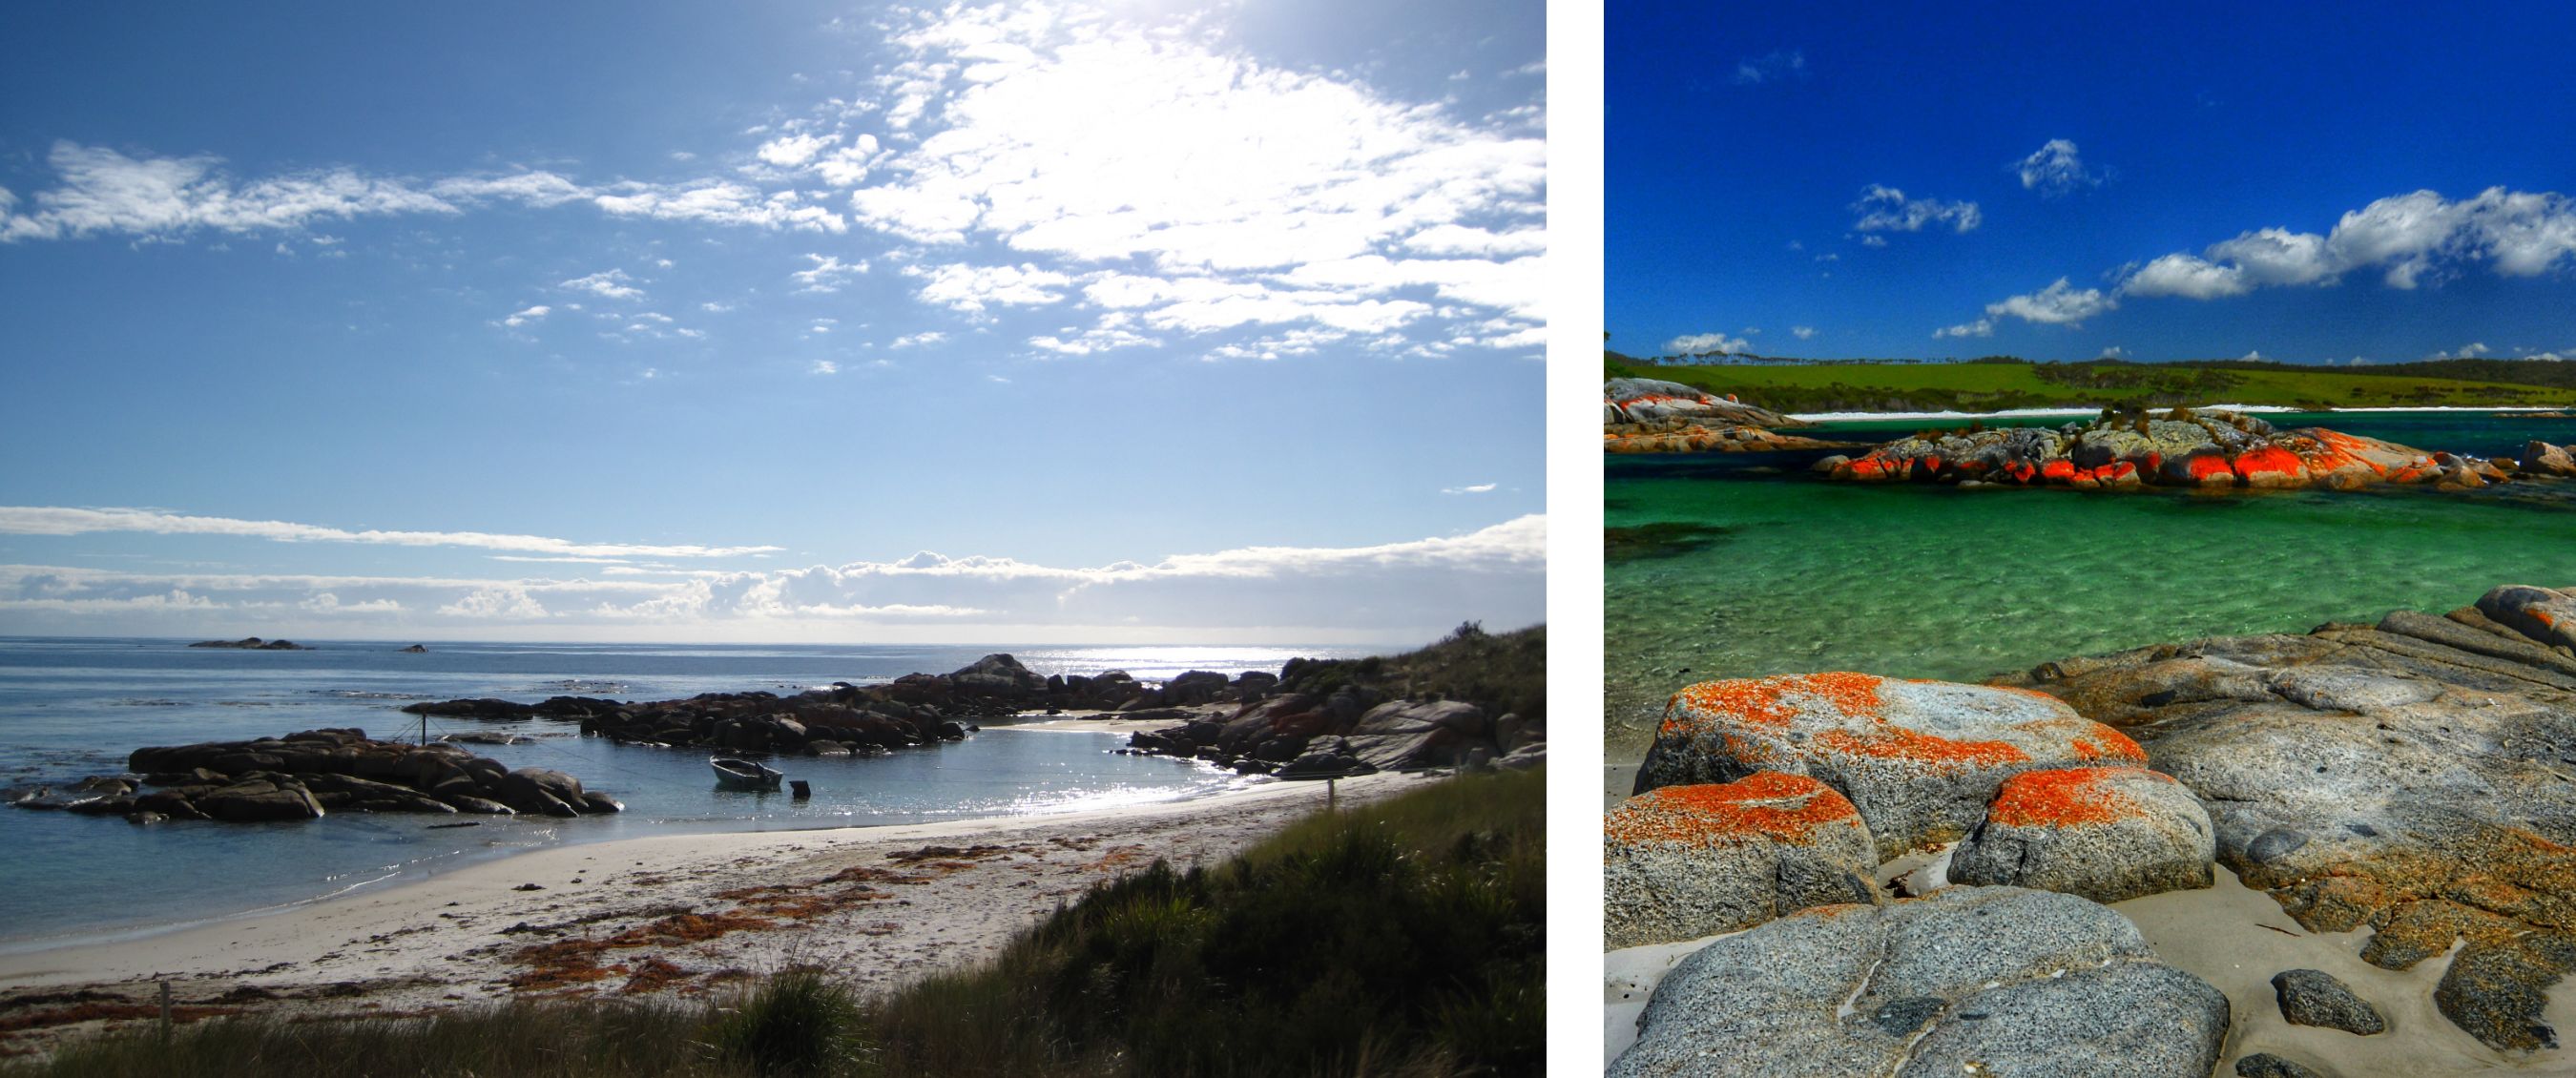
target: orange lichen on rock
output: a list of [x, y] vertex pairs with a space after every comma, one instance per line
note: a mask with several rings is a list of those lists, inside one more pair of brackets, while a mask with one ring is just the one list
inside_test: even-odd
[[1615, 845], [1674, 843], [1705, 846], [1737, 843], [1754, 837], [1776, 842], [1806, 843], [1818, 828], [1839, 823], [1859, 823], [1858, 809], [1837, 791], [1812, 778], [1763, 771], [1734, 783], [1660, 787], [1641, 795], [1609, 814], [1604, 825], [1605, 840]]
[[2307, 466], [2297, 455], [2284, 448], [2268, 445], [2242, 453], [2232, 462], [2236, 474], [2250, 482], [2258, 476], [2275, 475], [2295, 477], [2304, 477]]
[[2147, 775], [2166, 782], [2175, 781], [2159, 773], [2130, 768], [2078, 768], [2022, 772], [2006, 780], [1989, 809], [1988, 818], [1991, 823], [2019, 827], [2058, 827], [2114, 821], [2135, 808], [2128, 797], [2104, 783], [2109, 779]]
[[2071, 459], [2060, 458], [2050, 460], [2041, 466], [2040, 473], [2042, 477], [2053, 482], [2066, 483], [2073, 481], [2077, 475], [2078, 469]]
[[1993, 766], [2028, 761], [2028, 755], [2018, 747], [2003, 741], [1960, 741], [1924, 734], [1902, 726], [1882, 725], [1865, 733], [1838, 729], [1818, 733], [1814, 741], [1831, 751], [1887, 759], [1909, 760], [1940, 767]]
[[2191, 479], [2196, 483], [2206, 484], [2216, 479], [2223, 479], [2232, 482], [2237, 474], [2223, 454], [2210, 453], [2188, 457], [2186, 465]]
[[1809, 707], [1793, 697], [1813, 697], [1817, 704], [1854, 716], [1874, 716], [1881, 703], [1878, 690], [1885, 680], [1875, 675], [1841, 672], [1701, 682], [1682, 689], [1671, 697], [1658, 735], [1665, 736], [1697, 732], [1708, 718], [1722, 718], [1768, 728], [1783, 728]]
[[2091, 762], [2110, 760], [2141, 764], [2149, 759], [2145, 750], [2129, 737], [2115, 729], [2103, 727], [2096, 735], [2072, 739], [2071, 745], [2079, 759]]

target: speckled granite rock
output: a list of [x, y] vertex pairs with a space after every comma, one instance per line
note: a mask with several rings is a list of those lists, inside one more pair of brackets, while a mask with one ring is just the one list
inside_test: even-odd
[[1608, 1068], [1613, 1078], [1722, 1074], [1774, 1078], [1891, 1074], [1907, 1077], [1958, 1074], [2202, 1078], [2216, 1064], [2230, 1017], [2226, 997], [2203, 980], [2159, 962], [2135, 926], [2109, 908], [2074, 896], [2022, 889], [1962, 887], [1879, 906], [1847, 905], [1807, 909], [1711, 944], [1680, 962], [1662, 981], [1639, 1019], [1640, 1038]]
[[2210, 812], [2219, 860], [2313, 931], [2374, 930], [2362, 958], [2401, 970], [2461, 945], [2434, 994], [2447, 1018], [2499, 1051], [2553, 1048], [2559, 1037], [2542, 1016], [2547, 988], [2576, 967], [2576, 662], [2558, 650], [2562, 591], [2516, 585], [2496, 589], [2474, 606], [2441, 618], [2401, 611], [2372, 626], [2330, 624], [2311, 633], [2215, 639], [2049, 663], [2009, 682], [2058, 694], [2088, 716], [2129, 730]]
[[1877, 862], [1874, 844], [1857, 810], [1839, 793], [1812, 778], [1764, 772], [1733, 783], [1664, 787], [1633, 797], [1610, 811], [1604, 823], [1605, 940], [1610, 948], [1681, 941], [1742, 929], [1807, 906], [1876, 900], [1869, 876]]
[[2362, 1036], [2375, 1035], [2386, 1031], [2386, 1022], [2379, 1010], [2353, 992], [2344, 982], [2323, 971], [2311, 969], [2293, 969], [2278, 974], [2271, 980], [2283, 1018], [2294, 1024], [2336, 1029]]
[[1904, 438], [1831, 468], [1831, 479], [1859, 482], [1918, 481], [1995, 483], [2092, 489], [2152, 485], [2210, 488], [2292, 488], [2318, 486], [2349, 489], [2380, 484], [2429, 484], [2470, 488], [2510, 478], [2510, 473], [2490, 461], [2422, 450], [2321, 428], [2276, 431], [2261, 418], [2224, 410], [2176, 409], [2160, 417], [2109, 415], [2056, 428], [2014, 427]]

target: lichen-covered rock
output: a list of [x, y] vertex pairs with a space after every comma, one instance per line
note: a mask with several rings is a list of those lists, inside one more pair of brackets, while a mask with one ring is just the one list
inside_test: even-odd
[[1639, 1039], [1608, 1068], [1618, 1078], [1720, 1074], [1782, 1078], [1862, 1075], [2205, 1076], [2217, 1061], [2229, 1020], [2229, 1003], [2217, 988], [2160, 962], [2134, 926], [2113, 910], [2075, 896], [2013, 888], [1949, 888], [1923, 898], [1803, 910], [1713, 943], [1680, 962], [1659, 984], [1639, 1020]]
[[2385, 1019], [2378, 1009], [2358, 996], [2343, 981], [2323, 971], [2312, 969], [2293, 969], [2278, 974], [2271, 980], [2283, 1018], [2293, 1024], [2336, 1029], [2362, 1036], [2375, 1035], [2386, 1031]]
[[1918, 481], [1995, 483], [2092, 489], [2157, 485], [2208, 488], [2295, 488], [2317, 486], [2350, 489], [2384, 483], [2471, 486], [2509, 477], [2485, 461], [2436, 453], [2321, 428], [2276, 431], [2260, 418], [2230, 411], [2177, 409], [2160, 418], [2110, 415], [2053, 429], [2016, 427], [1911, 437], [1888, 443], [1829, 469], [1830, 478], [1857, 482]]
[[2025, 691], [1930, 681], [1906, 681], [1847, 672], [1699, 683], [1674, 694], [1635, 784], [1637, 793], [1663, 786], [1730, 782], [1763, 770], [1812, 776], [1837, 789], [1859, 809], [1883, 858], [1963, 837], [1985, 814], [1987, 805], [2005, 779], [2022, 771], [2103, 764], [2143, 764], [2143, 750], [2120, 732], [2084, 718], [2057, 698]]
[[2214, 880], [2214, 838], [2207, 812], [2189, 791], [2167, 775], [2140, 768], [2106, 767], [2022, 772], [2005, 781], [1982, 821], [1952, 856], [1947, 877], [1954, 883], [2019, 886], [2075, 894], [2106, 903], [2174, 890], [2210, 887]]
[[2333, 623], [2311, 633], [2214, 639], [2045, 664], [2013, 682], [2060, 695], [2088, 716], [2135, 731], [2162, 770], [2198, 795], [2215, 829], [2217, 859], [2313, 931], [2372, 931], [2360, 957], [2391, 970], [2453, 954], [2434, 1001], [2448, 1019], [2499, 1051], [2553, 1048], [2559, 1037], [2542, 1015], [2548, 988], [2576, 968], [2576, 747], [2576, 661], [2557, 651], [2561, 590], [2513, 585], [2444, 618], [2398, 611], [2372, 627]]
[[2526, 585], [2504, 585], [2491, 590], [2477, 601], [2477, 609], [2487, 617], [2519, 632], [2546, 647], [2559, 648], [2576, 648], [2576, 596], [2560, 590]]
[[1605, 938], [1611, 948], [1686, 940], [1742, 929], [1808, 906], [1873, 901], [1876, 893], [1868, 877], [1877, 862], [1875, 845], [1857, 810], [1839, 793], [1812, 778], [1765, 772], [1728, 784], [1662, 787], [1634, 797], [1610, 810], [1604, 823]]
[[1764, 428], [1800, 427], [1808, 424], [1753, 405], [1745, 404], [1728, 397], [1718, 397], [1691, 386], [1662, 380], [1615, 377], [1604, 382], [1605, 424], [1643, 424], [1672, 419]]

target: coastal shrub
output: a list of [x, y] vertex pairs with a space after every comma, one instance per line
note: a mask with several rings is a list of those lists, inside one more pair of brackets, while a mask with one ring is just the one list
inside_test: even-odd
[[776, 974], [748, 989], [728, 1005], [720, 1007], [707, 1029], [706, 1040], [724, 1059], [742, 1064], [763, 1078], [797, 1078], [854, 1072], [866, 1060], [857, 996], [823, 970], [801, 966]]
[[1532, 772], [1458, 778], [1351, 810], [1308, 817], [1222, 866], [1178, 868], [1165, 863], [1095, 888], [1015, 942], [988, 968], [934, 978], [874, 1006], [871, 1019], [885, 1073], [1216, 1074], [1233, 1075], [1538, 1074], [1544, 1041], [1544, 775]]

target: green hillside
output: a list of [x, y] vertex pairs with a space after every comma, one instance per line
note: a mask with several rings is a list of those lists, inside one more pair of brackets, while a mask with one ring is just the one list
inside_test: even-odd
[[[1694, 366], [1652, 366], [1613, 352], [1604, 354], [1608, 377], [1646, 377], [1678, 382], [1782, 412], [1993, 410], [2135, 404], [2160, 407], [2222, 403], [2318, 408], [2436, 406], [2576, 407], [2576, 365], [2549, 362], [2483, 363], [2466, 369], [2437, 364], [2412, 364], [2366, 372], [2252, 363], [2139, 364], [2119, 362], [2039, 364], [2001, 358], [1959, 363], [1767, 363]], [[2415, 368], [2496, 376], [2529, 371], [2534, 384], [2432, 376]]]

